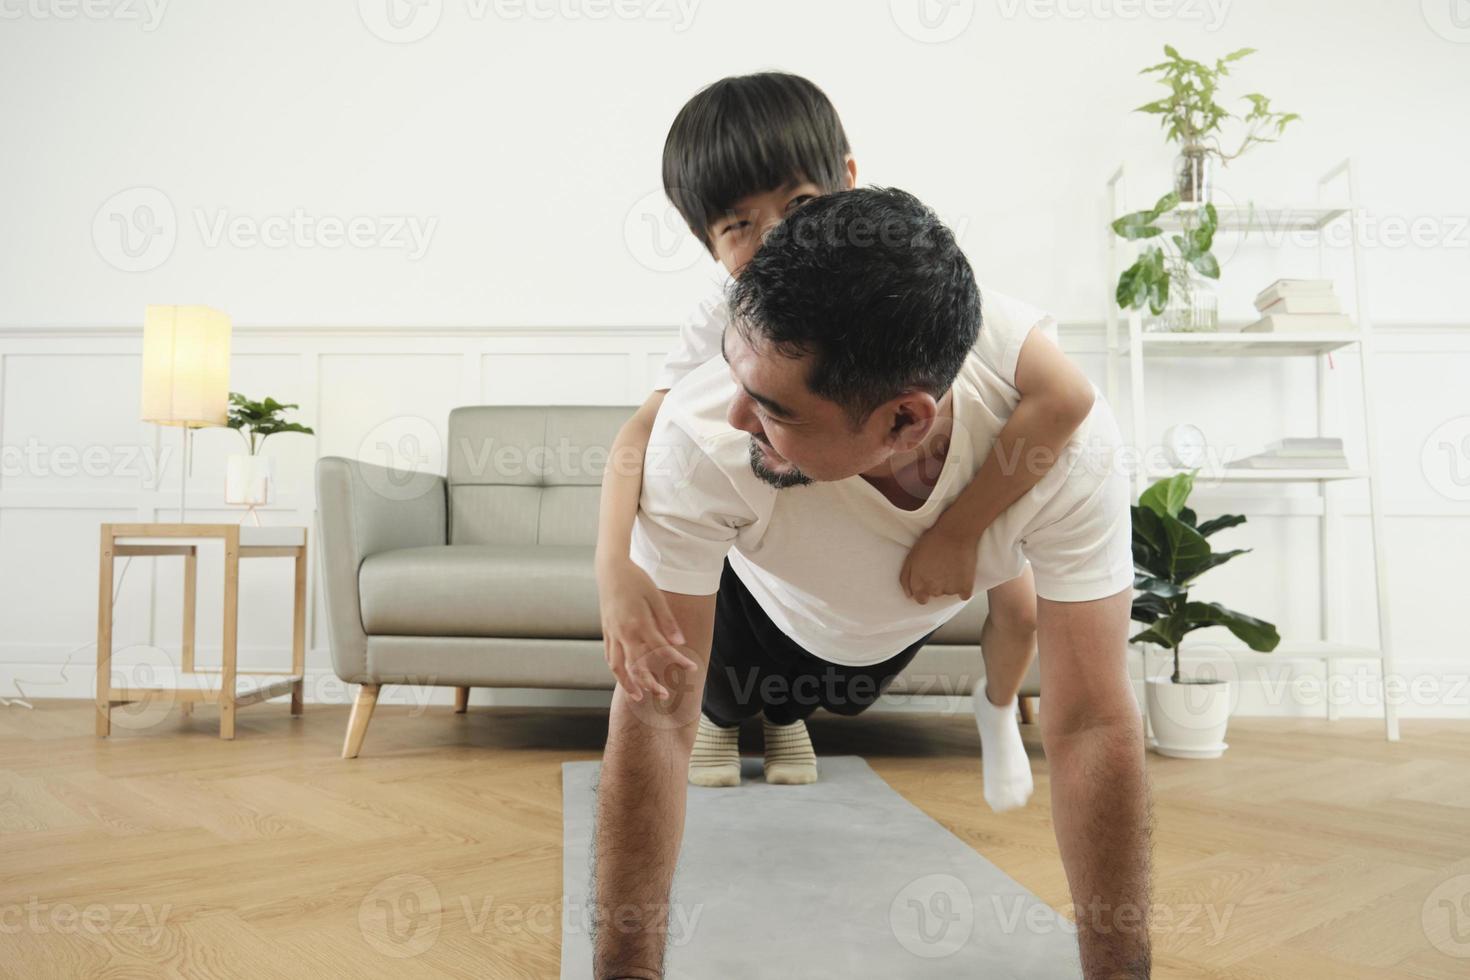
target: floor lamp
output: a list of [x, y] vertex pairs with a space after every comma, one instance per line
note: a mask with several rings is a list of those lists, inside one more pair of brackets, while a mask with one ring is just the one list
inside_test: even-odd
[[180, 428], [183, 452], [180, 481], [179, 522], [184, 523], [191, 429], [208, 426], [224, 426], [227, 422], [231, 323], [227, 314], [202, 306], [173, 306], [149, 305], [145, 313], [142, 370], [142, 420]]

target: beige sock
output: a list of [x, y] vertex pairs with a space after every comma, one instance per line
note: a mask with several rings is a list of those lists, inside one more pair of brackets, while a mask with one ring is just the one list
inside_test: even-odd
[[818, 776], [816, 756], [804, 721], [798, 720], [786, 725], [776, 725], [763, 717], [763, 725], [765, 742], [764, 773], [766, 781], [773, 784], [806, 784], [815, 782]]
[[689, 782], [694, 785], [711, 787], [738, 786], [741, 781], [738, 741], [739, 726], [724, 728], [717, 725], [701, 713], [696, 737], [689, 763]]

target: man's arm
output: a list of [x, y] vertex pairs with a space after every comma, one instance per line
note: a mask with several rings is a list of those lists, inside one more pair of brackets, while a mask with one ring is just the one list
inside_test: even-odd
[[595, 832], [594, 973], [596, 980], [662, 978], [667, 935], [669, 893], [684, 829], [688, 764], [696, 734], [712, 640], [716, 595], [696, 596], [665, 592], [664, 596], [688, 644], [679, 648], [698, 666], [692, 671], [673, 666], [658, 678], [671, 697], [633, 701], [620, 684], [614, 692], [598, 790]]
[[931, 597], [954, 594], [969, 600], [973, 590], [978, 545], [981, 535], [1003, 512], [1033, 488], [1052, 467], [1093, 406], [1095, 391], [1084, 373], [1039, 329], [1032, 329], [1023, 343], [1016, 364], [1015, 383], [1021, 396], [1015, 410], [999, 432], [991, 450], [969, 484], [915, 544], [899, 575], [906, 594], [923, 604]]
[[1084, 976], [1089, 980], [1137, 980], [1151, 976], [1149, 927], [1152, 813], [1145, 770], [1142, 722], [1127, 672], [1125, 655], [1132, 590], [1125, 590], [1107, 598], [1083, 602], [1038, 601], [1038, 629], [1043, 707], [1040, 718], [1044, 747], [1051, 771], [1053, 822], [1072, 897]]

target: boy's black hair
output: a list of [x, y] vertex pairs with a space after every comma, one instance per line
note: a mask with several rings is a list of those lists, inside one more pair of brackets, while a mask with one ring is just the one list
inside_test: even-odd
[[793, 181], [811, 181], [828, 193], [845, 187], [846, 160], [850, 147], [838, 115], [825, 94], [808, 79], [787, 73], [765, 72], [724, 78], [704, 88], [684, 105], [672, 124], [664, 147], [662, 169], [665, 192], [700, 242], [711, 249], [708, 228], [737, 201], [751, 194], [772, 190]]
[[814, 394], [842, 405], [856, 428], [880, 405], [906, 391], [919, 389], [939, 397], [950, 387], [975, 342], [981, 323], [980, 293], [971, 267], [949, 230], [929, 208], [908, 192], [883, 187], [836, 192], [810, 201], [774, 229], [728, 290], [734, 326], [750, 344], [766, 343], [787, 356], [814, 355], [806, 384]]

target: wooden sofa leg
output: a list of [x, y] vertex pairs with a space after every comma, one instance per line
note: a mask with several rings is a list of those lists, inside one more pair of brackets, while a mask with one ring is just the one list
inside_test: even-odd
[[455, 713], [466, 713], [469, 704], [470, 686], [456, 687], [455, 706]]
[[1034, 724], [1035, 718], [1030, 698], [1024, 697], [1018, 697], [1020, 713], [1020, 720], [1022, 724]]
[[344, 759], [357, 758], [382, 685], [372, 684], [362, 684], [359, 689], [350, 714], [348, 727], [342, 753]]

